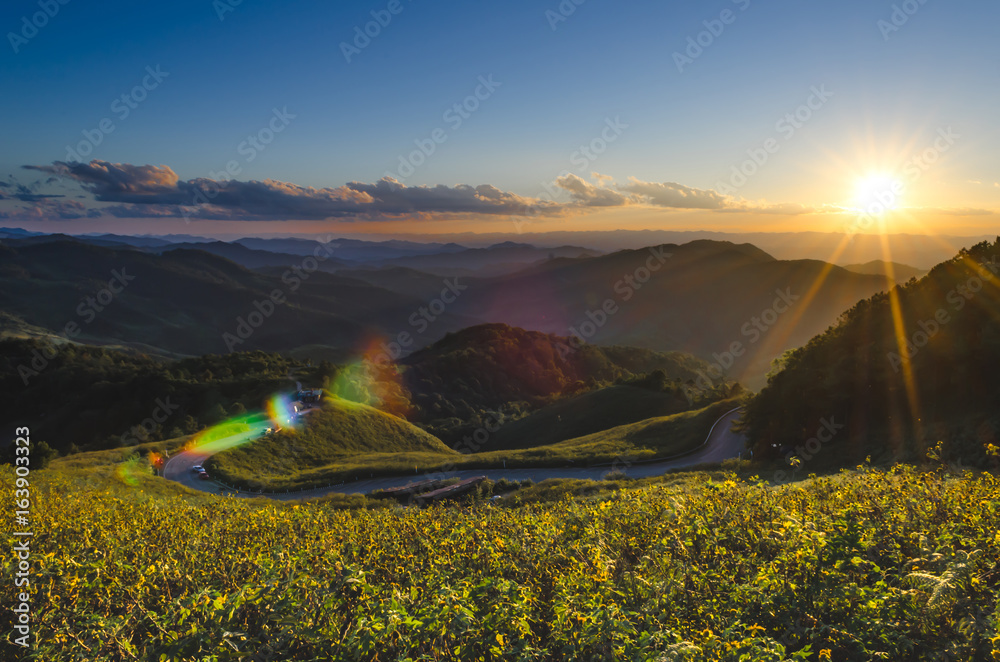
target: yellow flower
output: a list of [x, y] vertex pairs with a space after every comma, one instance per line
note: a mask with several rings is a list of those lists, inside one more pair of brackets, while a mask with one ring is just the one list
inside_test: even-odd
[[832, 660], [831, 653], [831, 649], [822, 649], [819, 653], [818, 660]]

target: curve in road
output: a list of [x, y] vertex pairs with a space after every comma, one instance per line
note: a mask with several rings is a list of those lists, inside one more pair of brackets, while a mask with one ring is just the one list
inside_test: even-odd
[[[462, 479], [477, 476], [485, 476], [493, 481], [503, 478], [510, 480], [530, 480], [537, 482], [552, 478], [601, 479], [612, 471], [621, 472], [633, 478], [657, 476], [675, 469], [720, 462], [740, 456], [745, 449], [745, 436], [732, 430], [732, 425], [739, 417], [740, 408], [735, 408], [722, 416], [713, 424], [705, 441], [699, 448], [680, 457], [644, 464], [630, 464], [626, 459], [606, 467], [492, 469], [451, 471], [439, 477]], [[249, 435], [259, 435], [259, 429], [243, 434], [225, 438], [176, 455], [166, 463], [163, 473], [165, 478], [179, 482], [191, 488], [217, 494], [233, 494], [232, 489], [225, 488], [213, 481], [199, 479], [191, 469], [196, 465], [202, 464], [209, 456], [247, 440]], [[266, 497], [281, 500], [298, 500], [316, 498], [331, 494], [364, 494], [377, 490], [403, 486], [421, 479], [421, 476], [399, 476], [358, 481], [341, 485], [285, 494], [261, 495], [239, 491], [236, 496], [252, 498]]]

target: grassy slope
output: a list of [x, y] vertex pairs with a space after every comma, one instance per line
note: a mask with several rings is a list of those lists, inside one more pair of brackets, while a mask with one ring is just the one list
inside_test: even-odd
[[260, 483], [301, 482], [311, 467], [341, 463], [356, 456], [374, 454], [391, 457], [407, 457], [411, 455], [429, 455], [436, 458], [446, 458], [457, 453], [446, 446], [438, 439], [405, 421], [368, 406], [336, 398], [326, 400], [322, 409], [308, 415], [306, 423], [300, 431], [283, 431], [213, 456], [208, 462], [212, 473], [228, 483], [247, 485]]
[[490, 449], [513, 449], [534, 447], [552, 444], [650, 418], [670, 415], [688, 409], [688, 400], [673, 393], [659, 392], [633, 386], [617, 385], [563, 399], [520, 419], [505, 424], [492, 438], [489, 445]]
[[[634, 462], [674, 456], [693, 450], [703, 443], [712, 424], [723, 414], [737, 404], [735, 400], [725, 400], [701, 409], [620, 426], [589, 435], [541, 447], [515, 450], [489, 450], [489, 440], [484, 446], [485, 451], [474, 454], [459, 454], [446, 448], [411, 447], [395, 446], [398, 450], [390, 452], [383, 442], [373, 441], [370, 452], [347, 453], [335, 438], [326, 440], [320, 435], [310, 433], [308, 444], [299, 444], [299, 438], [288, 438], [288, 445], [263, 444], [256, 450], [260, 442], [214, 456], [209, 462], [212, 472], [228, 483], [253, 489], [276, 490], [296, 490], [380, 476], [468, 469], [581, 466], [610, 463], [625, 456]], [[297, 444], [302, 447], [301, 456], [294, 456]]]
[[55, 476], [72, 485], [75, 491], [96, 491], [124, 496], [135, 495], [141, 498], [167, 498], [182, 497], [193, 503], [210, 504], [216, 497], [156, 476], [148, 460], [149, 451], [174, 453], [181, 448], [186, 438], [180, 438], [168, 441], [147, 443], [124, 448], [78, 453], [54, 459], [46, 470], [31, 472], [36, 476]]

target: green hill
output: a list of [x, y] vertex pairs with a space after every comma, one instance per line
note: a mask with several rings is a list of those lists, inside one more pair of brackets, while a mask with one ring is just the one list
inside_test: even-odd
[[321, 408], [309, 414], [299, 430], [284, 430], [267, 435], [248, 444], [224, 451], [210, 458], [207, 463], [213, 474], [224, 481], [236, 484], [247, 484], [252, 481], [264, 485], [277, 481], [294, 482], [299, 474], [320, 467], [344, 461], [357, 456], [390, 454], [397, 457], [412, 453], [440, 456], [459, 455], [435, 437], [406, 421], [368, 406], [333, 397], [326, 399]]
[[[1000, 324], [1000, 239], [995, 243], [983, 242], [932, 269], [925, 278], [863, 300], [843, 315], [839, 324], [783, 358], [783, 367], [749, 405], [743, 419], [747, 431], [760, 456], [798, 456], [806, 461], [819, 454], [823, 462], [852, 463], [869, 455], [876, 459], [924, 460], [927, 450], [943, 440], [946, 459], [973, 466], [987, 463], [985, 444], [1000, 445]], [[836, 451], [821, 451], [827, 444]]]
[[369, 407], [331, 398], [323, 413], [312, 414], [302, 431], [268, 436], [212, 456], [206, 464], [212, 474], [229, 485], [254, 490], [277, 491], [296, 491], [382, 476], [426, 475], [457, 470], [469, 470], [559, 467], [611, 466], [621, 461], [633, 462], [672, 458], [697, 449], [705, 440], [714, 423], [740, 402], [735, 399], [723, 400], [698, 409], [649, 419], [546, 445], [498, 451], [487, 441], [480, 452], [457, 452], [402, 420]]
[[574, 344], [568, 338], [497, 324], [488, 324], [461, 330], [400, 361], [402, 382], [416, 411], [410, 417], [450, 445], [494, 416], [492, 412], [502, 412], [505, 418], [517, 418], [548, 405], [565, 396], [584, 392], [658, 371], [680, 392], [709, 368], [705, 362], [680, 352], [659, 352], [647, 349]]

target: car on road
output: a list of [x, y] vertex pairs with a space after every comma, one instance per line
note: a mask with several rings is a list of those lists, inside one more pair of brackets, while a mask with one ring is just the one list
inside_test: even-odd
[[204, 466], [200, 465], [194, 465], [192, 468], [192, 472], [195, 473], [201, 473], [205, 472]]
[[201, 480], [207, 480], [210, 478], [208, 473], [207, 472], [203, 470], [198, 475]]

